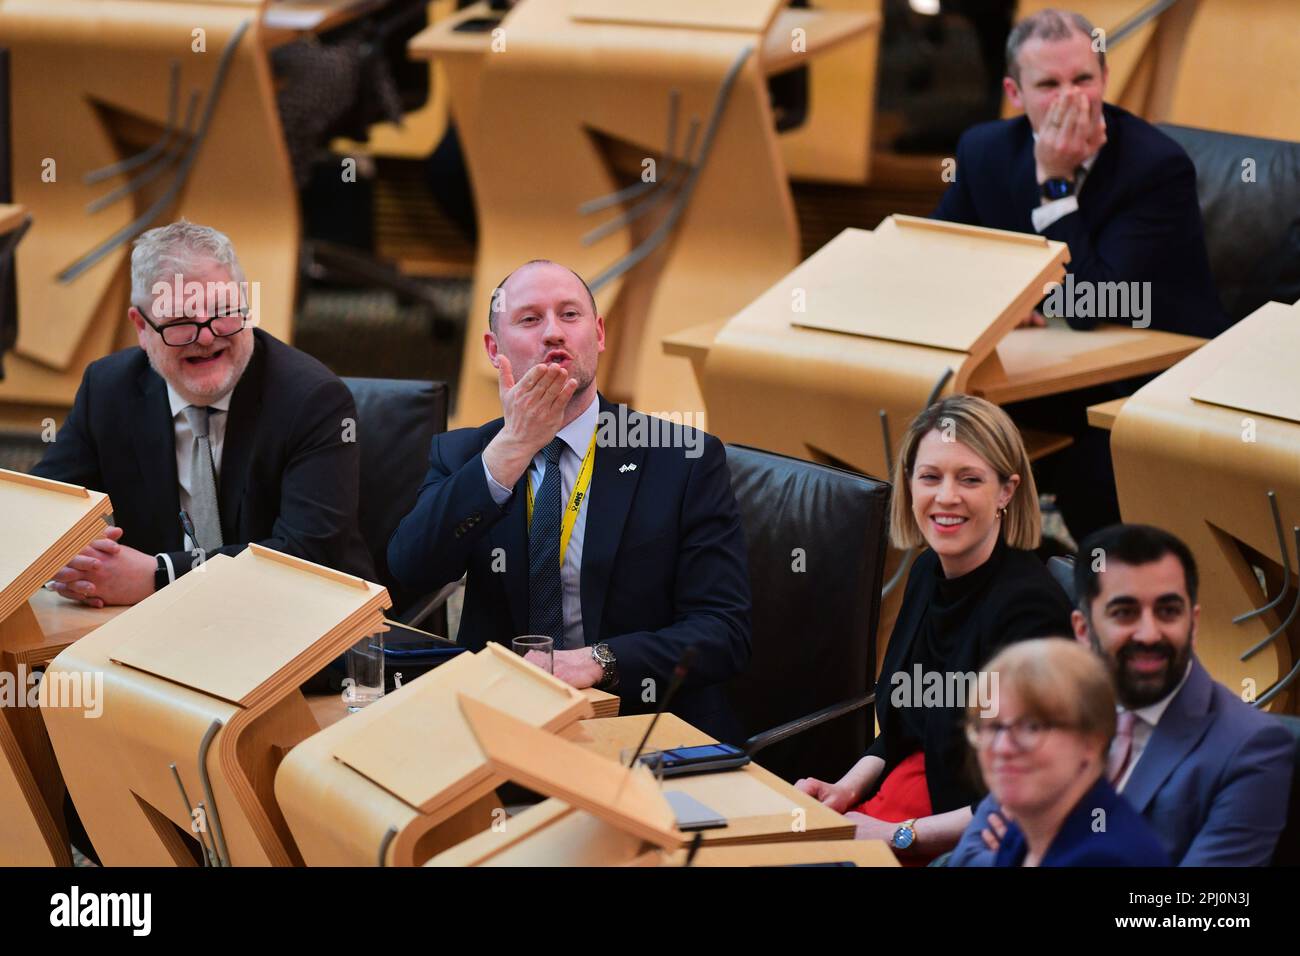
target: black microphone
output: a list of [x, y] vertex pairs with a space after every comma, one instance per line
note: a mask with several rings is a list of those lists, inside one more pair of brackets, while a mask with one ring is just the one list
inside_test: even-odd
[[637, 748], [629, 762], [628, 767], [633, 768], [640, 757], [655, 726], [680, 687], [693, 664], [697, 654], [696, 647], [688, 646], [683, 652], [674, 669], [668, 689]]

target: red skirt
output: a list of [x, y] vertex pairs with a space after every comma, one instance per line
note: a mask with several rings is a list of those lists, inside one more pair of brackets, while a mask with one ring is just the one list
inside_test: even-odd
[[[886, 777], [875, 795], [851, 810], [886, 822], [897, 823], [930, 816], [932, 811], [925, 771], [925, 754], [919, 749], [906, 757]], [[898, 853], [899, 862], [905, 866], [925, 866], [938, 854], [923, 855], [912, 852]]]

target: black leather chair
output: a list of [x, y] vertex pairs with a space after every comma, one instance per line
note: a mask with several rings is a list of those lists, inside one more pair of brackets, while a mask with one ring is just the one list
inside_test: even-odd
[[[1270, 300], [1294, 304], [1300, 296], [1300, 144], [1165, 124], [1158, 127], [1182, 146], [1196, 166], [1198, 195], [1205, 226], [1210, 265], [1224, 310], [1234, 322], [1248, 315]], [[1244, 180], [1246, 160], [1253, 160], [1253, 181]]]
[[[739, 445], [727, 445], [727, 457], [747, 544], [753, 597], [753, 653], [749, 668], [729, 686], [731, 700], [746, 734], [758, 734], [831, 705], [869, 694], [874, 686], [876, 640], [886, 543], [890, 485], [854, 473]], [[872, 735], [872, 710], [861, 708], [763, 750], [757, 760], [788, 781], [810, 775], [834, 780], [862, 756]]]
[[389, 538], [405, 515], [411, 510], [427, 470], [431, 438], [447, 429], [449, 394], [447, 383], [397, 379], [344, 378], [357, 406], [356, 436], [361, 454], [359, 518], [362, 535], [372, 556], [379, 582], [388, 588], [394, 604], [389, 617], [446, 636], [445, 610], [436, 595], [409, 594], [394, 581], [388, 570], [386, 555]]
[[1073, 577], [1075, 556], [1058, 556], [1051, 556], [1046, 563], [1049, 572], [1065, 592], [1070, 601], [1072, 607], [1077, 606], [1077, 601]]

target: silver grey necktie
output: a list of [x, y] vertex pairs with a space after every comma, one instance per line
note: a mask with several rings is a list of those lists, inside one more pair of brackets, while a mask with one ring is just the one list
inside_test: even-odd
[[220, 548], [224, 543], [221, 530], [215, 471], [209, 437], [209, 408], [189, 405], [183, 411], [194, 438], [191, 451], [190, 484], [191, 507], [190, 516], [199, 539], [193, 543], [195, 547], [208, 551]]

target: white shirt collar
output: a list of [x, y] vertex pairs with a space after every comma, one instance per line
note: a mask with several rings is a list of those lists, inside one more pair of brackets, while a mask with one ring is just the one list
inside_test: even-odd
[[592, 436], [596, 429], [599, 411], [599, 403], [597, 397], [594, 393], [587, 408], [575, 419], [559, 431], [557, 434], [580, 459], [586, 455]]
[[[1155, 727], [1170, 704], [1185, 684], [1192, 670], [1192, 660], [1189, 659], [1188, 665], [1182, 678], [1169, 694], [1154, 703], [1132, 711], [1135, 715], [1151, 727]], [[1121, 713], [1128, 709], [1122, 706], [1117, 706], [1117, 712]]]
[[[184, 409], [192, 404], [177, 393], [170, 383], [166, 384], [171, 413], [173, 418], [181, 414]], [[220, 411], [228, 412], [233, 392], [233, 389], [220, 399], [210, 403], [209, 408]]]

